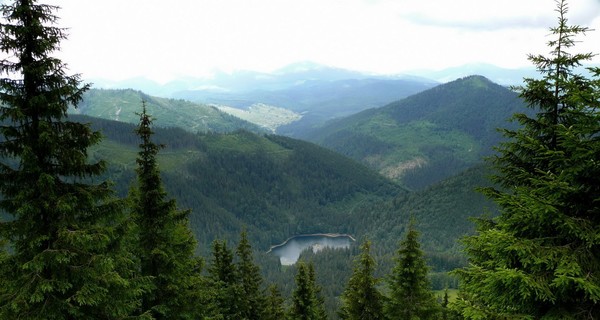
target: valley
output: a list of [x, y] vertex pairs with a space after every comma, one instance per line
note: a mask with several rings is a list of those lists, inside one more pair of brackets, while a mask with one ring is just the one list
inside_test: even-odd
[[[17, 0], [0, 4], [0, 45], [5, 56], [0, 60], [0, 300], [0, 319], [78, 319], [365, 320], [600, 319], [600, 70], [597, 53], [572, 49], [600, 23], [600, 2], [590, 0], [571, 7], [567, 0], [556, 0], [554, 10], [522, 3], [443, 3], [378, 1], [252, 2], [189, 1], [167, 6], [149, 2]], [[535, 44], [552, 17], [556, 24]], [[97, 77], [94, 85], [83, 74]]]
[[[290, 264], [299, 256], [311, 256], [319, 273], [337, 273], [336, 281], [343, 284], [349, 275], [348, 256], [356, 254], [357, 243], [345, 243], [342, 250], [324, 246], [317, 253], [310, 249], [315, 243], [297, 246], [291, 255], [283, 258], [268, 252], [271, 246], [295, 235], [327, 233], [351, 234], [359, 242], [367, 237], [373, 241], [380, 274], [388, 273], [393, 263], [393, 255], [411, 217], [416, 219], [422, 235], [421, 241], [432, 270], [430, 276], [435, 289], [456, 286], [456, 281], [447, 272], [466, 263], [458, 240], [475, 229], [469, 218], [496, 212], [495, 206], [474, 189], [491, 184], [486, 178], [489, 173], [481, 158], [492, 151], [490, 147], [500, 140], [494, 128], [501, 126], [510, 115], [521, 107], [514, 93], [481, 77], [466, 77], [425, 91], [381, 107], [367, 110], [314, 127], [307, 127], [302, 136], [338, 152], [298, 139], [268, 133], [275, 127], [255, 125], [258, 121], [270, 121], [273, 117], [261, 119], [261, 115], [283, 114], [282, 119], [294, 119], [295, 111], [264, 105], [257, 105], [255, 124], [239, 120], [198, 131], [185, 126], [158, 125], [155, 135], [157, 142], [168, 146], [157, 156], [166, 188], [181, 207], [191, 209], [190, 224], [199, 243], [198, 252], [207, 257], [214, 239], [224, 239], [234, 242], [243, 227], [254, 245], [260, 266], [267, 281], [279, 283], [284, 294], [290, 294], [294, 268], [282, 272], [280, 264]], [[94, 111], [93, 104], [84, 101], [80, 112], [104, 117], [108, 120], [77, 115], [83, 121], [91, 121], [94, 128], [101, 131], [107, 139], [92, 151], [96, 159], [111, 159], [108, 174], [120, 194], [126, 195], [132, 180], [137, 142], [132, 138], [133, 124], [115, 122], [113, 117]], [[125, 92], [150, 101], [149, 110], [162, 116], [162, 123], [177, 123], [178, 118], [162, 110], [164, 103], [174, 103], [166, 110], [175, 110], [184, 101], [154, 98], [134, 91]], [[94, 93], [100, 101], [111, 101], [111, 94], [123, 95], [121, 91], [100, 90]], [[331, 282], [327, 300], [331, 306], [342, 288]], [[133, 116], [127, 121], [126, 113], [135, 113], [136, 109], [123, 107], [118, 120], [134, 123]], [[194, 108], [181, 108], [179, 112], [189, 112]], [[343, 260], [346, 267], [336, 267]], [[231, 119], [220, 115], [214, 119]]]

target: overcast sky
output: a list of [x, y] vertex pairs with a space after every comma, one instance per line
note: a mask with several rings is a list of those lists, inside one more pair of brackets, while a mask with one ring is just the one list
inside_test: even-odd
[[[488, 63], [511, 68], [528, 66], [527, 53], [547, 53], [548, 28], [557, 24], [555, 0], [169, 0], [41, 0], [59, 5], [60, 26], [69, 27], [69, 38], [62, 43], [60, 57], [69, 65], [70, 73], [82, 73], [85, 79], [100, 78], [119, 80], [139, 76], [165, 81], [178, 76], [206, 76], [215, 70], [231, 71], [242, 70], [271, 71], [296, 61], [310, 61], [354, 70], [385, 74], [404, 73], [416, 69], [439, 69], [470, 63]], [[600, 0], [570, 0], [569, 23], [597, 29], [583, 38], [578, 50], [600, 52]]]

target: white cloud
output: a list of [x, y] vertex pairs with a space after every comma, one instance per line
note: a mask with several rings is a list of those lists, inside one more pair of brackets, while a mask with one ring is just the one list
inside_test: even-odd
[[[545, 53], [548, 30], [556, 21], [554, 0], [420, 0], [175, 0], [167, 2], [163, 0], [51, 0], [63, 8], [57, 14], [62, 18], [61, 25], [70, 27], [70, 38], [62, 44], [62, 56], [74, 72], [81, 72], [86, 77], [103, 77], [120, 79], [142, 75], [165, 79], [178, 75], [204, 76], [216, 68], [228, 71], [242, 69], [269, 71], [293, 62], [310, 60], [336, 66], [380, 73], [394, 73], [417, 68], [441, 68], [471, 62], [487, 62], [509, 67], [528, 65], [526, 53]], [[600, 0], [571, 0], [570, 22], [600, 29]], [[584, 44], [591, 48], [599, 42], [599, 30], [586, 36]]]

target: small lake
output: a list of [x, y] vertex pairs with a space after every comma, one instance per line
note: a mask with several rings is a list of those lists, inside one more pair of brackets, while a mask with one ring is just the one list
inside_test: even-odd
[[278, 245], [272, 246], [268, 253], [272, 253], [279, 257], [282, 265], [293, 265], [298, 259], [302, 251], [309, 249], [316, 253], [326, 247], [331, 248], [349, 248], [351, 244], [355, 240], [352, 236], [345, 234], [307, 234], [305, 235], [298, 235], [290, 238]]

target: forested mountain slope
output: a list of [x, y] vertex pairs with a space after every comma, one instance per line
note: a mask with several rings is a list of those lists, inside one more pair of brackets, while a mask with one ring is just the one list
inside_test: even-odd
[[[167, 145], [158, 157], [164, 180], [170, 194], [176, 197], [181, 207], [193, 209], [190, 220], [203, 249], [207, 250], [211, 241], [217, 238], [235, 236], [244, 225], [258, 248], [266, 251], [271, 244], [279, 243], [294, 234], [322, 232], [350, 232], [353, 221], [351, 217], [363, 213], [351, 211], [356, 204], [385, 200], [407, 191], [363, 165], [329, 150], [310, 143], [275, 135], [258, 135], [245, 131], [223, 134], [192, 134], [178, 128], [162, 129], [158, 128], [155, 135], [156, 141]], [[102, 131], [106, 138], [101, 144], [92, 150], [92, 156], [109, 160], [109, 174], [115, 182], [119, 193], [126, 194], [132, 180], [138, 143], [133, 133], [133, 125], [78, 116], [81, 121], [92, 121], [94, 128]]]
[[76, 108], [69, 108], [70, 114], [79, 114], [129, 123], [136, 123], [139, 119], [138, 113], [140, 109], [142, 100], [146, 101], [148, 109], [156, 119], [156, 125], [163, 127], [179, 127], [191, 132], [229, 132], [241, 129], [257, 132], [267, 132], [263, 128], [220, 111], [212, 106], [181, 100], [154, 97], [139, 91], [128, 89], [92, 89], [83, 94], [83, 99]]
[[440, 83], [428, 79], [411, 76], [381, 76], [329, 67], [308, 62], [288, 66], [273, 73], [237, 72], [230, 74], [218, 74], [209, 82], [197, 85], [193, 88], [173, 93], [173, 97], [204, 103], [211, 103], [246, 110], [253, 105], [262, 104], [289, 110], [302, 115], [300, 119], [277, 127], [276, 133], [289, 136], [296, 137], [332, 119], [351, 115], [366, 109], [382, 106], [386, 104], [433, 87]]
[[[193, 209], [191, 220], [202, 246], [208, 247], [209, 242], [218, 237], [235, 237], [243, 225], [248, 226], [249, 234], [258, 248], [266, 250], [272, 244], [278, 243], [295, 234], [320, 232], [349, 233], [358, 236], [368, 235], [380, 245], [394, 247], [396, 237], [400, 236], [410, 213], [420, 220], [426, 249], [454, 252], [456, 239], [473, 228], [467, 217], [481, 214], [487, 202], [472, 189], [486, 184], [484, 168], [480, 166], [419, 192], [411, 193], [359, 163], [311, 143], [275, 135], [257, 135], [246, 131], [224, 134], [193, 134], [178, 128], [157, 128], [155, 136], [157, 143], [168, 146], [159, 153], [159, 163], [169, 193], [177, 199], [181, 206]], [[113, 121], [71, 115], [79, 121], [92, 122], [93, 127], [105, 135], [104, 141], [92, 150], [92, 157], [109, 160], [109, 174], [115, 182], [117, 191], [125, 195], [132, 181], [138, 142], [133, 132], [134, 126]]]
[[334, 122], [309, 134], [305, 138], [342, 153], [371, 167], [388, 177], [400, 182], [412, 189], [420, 189], [460, 172], [480, 162], [482, 157], [492, 152], [492, 146], [501, 141], [497, 128], [508, 126], [507, 120], [514, 112], [524, 112], [523, 104], [515, 92], [496, 84], [481, 76], [469, 76], [422, 92], [380, 108], [367, 110], [355, 115]]
[[[431, 266], [433, 285], [438, 289], [454, 284], [446, 272], [465, 263], [457, 240], [474, 229], [468, 217], [481, 215], [488, 210], [493, 214], [494, 206], [473, 190], [488, 183], [485, 177], [489, 171], [483, 166], [478, 166], [418, 192], [409, 192], [363, 165], [331, 151], [307, 142], [274, 135], [259, 135], [244, 131], [222, 134], [193, 134], [178, 128], [155, 128], [156, 143], [168, 145], [159, 154], [158, 159], [167, 192], [176, 199], [180, 207], [191, 209], [190, 219], [192, 228], [199, 242], [199, 252], [207, 258], [213, 239], [224, 239], [234, 244], [244, 226], [259, 256], [258, 261], [268, 281], [277, 283], [286, 295], [292, 291], [294, 268], [281, 269], [278, 258], [266, 253], [270, 245], [277, 244], [295, 234], [331, 232], [349, 233], [359, 241], [365, 237], [372, 240], [376, 258], [379, 264], [378, 274], [385, 275], [394, 263], [392, 258], [404, 233], [411, 215], [415, 217], [422, 235], [421, 240]], [[75, 120], [92, 123], [93, 128], [102, 131], [105, 137], [103, 142], [91, 150], [91, 157], [108, 160], [109, 166], [108, 176], [112, 179], [119, 194], [126, 195], [134, 180], [135, 159], [139, 141], [133, 133], [134, 125], [83, 116], [71, 115]], [[308, 253], [315, 264], [329, 304], [332, 308], [350, 274], [352, 257], [357, 251], [355, 247], [350, 250], [326, 250], [316, 255]]]

